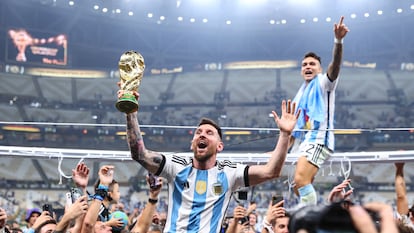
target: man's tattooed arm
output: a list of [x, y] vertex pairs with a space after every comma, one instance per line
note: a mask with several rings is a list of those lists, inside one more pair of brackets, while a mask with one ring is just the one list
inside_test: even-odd
[[138, 121], [137, 112], [131, 113], [126, 115], [127, 125], [127, 139], [129, 146], [131, 154], [132, 159], [139, 163], [151, 173], [155, 173], [158, 169], [162, 161], [162, 157], [160, 153], [148, 150], [145, 147]]

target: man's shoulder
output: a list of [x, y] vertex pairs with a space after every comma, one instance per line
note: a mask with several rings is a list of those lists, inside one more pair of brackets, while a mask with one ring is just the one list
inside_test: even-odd
[[173, 154], [172, 156], [171, 154], [170, 160], [173, 164], [182, 165], [182, 166], [186, 166], [190, 164], [191, 164], [191, 159], [189, 159], [185, 157], [175, 154]]
[[231, 160], [220, 160], [222, 161], [217, 161], [217, 163], [216, 163], [219, 170], [227, 168], [230, 169], [236, 169], [237, 167], [242, 165], [242, 164], [230, 161]]

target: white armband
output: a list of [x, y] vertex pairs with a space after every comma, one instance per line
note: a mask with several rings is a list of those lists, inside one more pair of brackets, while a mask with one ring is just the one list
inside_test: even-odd
[[262, 222], [262, 227], [266, 229], [269, 233], [274, 233], [273, 228], [273, 226], [267, 221], [266, 217], [265, 217]]
[[334, 43], [339, 44], [343, 44], [343, 38], [341, 39], [340, 40], [335, 37], [334, 39]]

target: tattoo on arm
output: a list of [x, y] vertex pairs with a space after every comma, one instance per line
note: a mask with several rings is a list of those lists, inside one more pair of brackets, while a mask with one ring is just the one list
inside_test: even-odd
[[144, 167], [149, 170], [153, 169], [158, 168], [162, 161], [162, 157], [159, 153], [152, 151], [146, 149], [139, 125], [138, 120], [136, 112], [135, 114], [127, 114], [127, 133], [128, 143], [130, 150], [132, 159], [138, 162]]
[[328, 68], [328, 76], [331, 81], [332, 81], [336, 80], [339, 75], [341, 63], [342, 61], [342, 55], [343, 51], [342, 44], [335, 43], [333, 51], [333, 57], [331, 62]]
[[135, 114], [128, 114], [127, 117], [127, 134], [128, 142], [131, 153], [132, 158], [137, 161], [141, 163], [141, 161], [143, 161], [145, 153], [145, 147], [141, 133], [138, 122], [137, 116], [136, 112]]

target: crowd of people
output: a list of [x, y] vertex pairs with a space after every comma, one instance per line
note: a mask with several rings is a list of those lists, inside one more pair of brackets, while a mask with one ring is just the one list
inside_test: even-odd
[[[354, 190], [349, 188], [352, 181], [348, 179], [333, 187], [326, 199], [316, 205], [311, 204], [286, 207], [286, 197], [279, 195], [268, 200], [266, 212], [260, 211], [255, 201], [246, 201], [240, 200], [240, 190], [234, 192], [233, 199], [237, 205], [226, 212], [220, 225], [216, 232], [231, 233], [240, 233], [244, 232], [255, 233], [323, 232], [382, 232], [386, 233], [399, 232], [410, 233], [414, 232], [414, 205], [410, 207], [405, 183], [403, 162], [396, 162], [395, 167], [395, 205], [378, 202], [358, 203], [353, 196]], [[5, 209], [0, 208], [0, 232], [22, 233], [81, 232], [109, 233], [114, 232], [132, 233], [143, 232], [164, 232], [168, 219], [172, 217], [169, 213], [159, 213], [159, 196], [166, 179], [155, 176], [147, 176], [148, 192], [148, 198], [144, 206], [131, 212], [124, 209], [120, 199], [119, 185], [114, 179], [116, 168], [110, 164], [101, 166], [98, 173], [99, 178], [94, 185], [94, 194], [90, 194], [87, 189], [89, 177], [89, 169], [84, 163], [80, 163], [73, 170], [73, 180], [80, 195], [76, 199], [73, 195], [66, 204], [64, 213], [60, 217], [54, 212], [45, 208], [29, 208], [21, 222], [16, 221], [15, 216], [6, 213]], [[201, 228], [195, 231], [189, 229], [189, 225], [182, 232], [206, 232]], [[215, 216], [209, 216], [208, 222], [211, 224]], [[192, 206], [186, 214], [191, 214]], [[183, 209], [177, 214], [185, 214]], [[170, 203], [169, 208], [175, 205]], [[165, 232], [173, 232], [171, 229]]]
[[[173, 155], [168, 155], [146, 148], [140, 126], [137, 111], [126, 112], [127, 141], [132, 158], [147, 170], [148, 200], [141, 210], [127, 214], [120, 205], [121, 194], [119, 184], [114, 178], [116, 170], [113, 165], [102, 165], [98, 172], [98, 178], [94, 184], [92, 193], [87, 191], [90, 169], [85, 163], [79, 163], [73, 170], [72, 179], [75, 185], [67, 197], [64, 213], [59, 217], [47, 204], [40, 209], [28, 209], [24, 225], [10, 223], [5, 209], [0, 209], [0, 227], [3, 232], [43, 233], [58, 232], [87, 233], [128, 232], [132, 233], [161, 232], [216, 232], [231, 233], [252, 232], [273, 233], [288, 232], [292, 233], [351, 232], [368, 233], [381, 232], [385, 233], [414, 232], [413, 215], [414, 208], [409, 208], [404, 178], [403, 163], [396, 163], [395, 185], [397, 205], [395, 212], [391, 205], [379, 202], [357, 203], [353, 202], [351, 180], [346, 179], [332, 189], [326, 201], [318, 204], [318, 197], [312, 183], [319, 168], [327, 160], [334, 151], [333, 124], [334, 120], [335, 94], [342, 56], [343, 39], [349, 30], [345, 25], [341, 16], [339, 23], [334, 25], [334, 42], [333, 57], [326, 73], [322, 73], [321, 58], [314, 53], [308, 53], [303, 57], [301, 74], [305, 81], [293, 101], [282, 100], [280, 113], [272, 111], [273, 119], [279, 130], [278, 138], [275, 142], [274, 150], [266, 153], [270, 160], [265, 164], [244, 164], [217, 160], [217, 156], [225, 147], [220, 126], [214, 121], [208, 118], [202, 118], [194, 132], [189, 146], [193, 153], [193, 157], [188, 159]], [[287, 208], [284, 197], [276, 196], [270, 200], [265, 214], [258, 213], [256, 202], [244, 203], [234, 196], [236, 192], [240, 193], [240, 189], [248, 188], [280, 177], [289, 150], [300, 155], [296, 165], [293, 188], [298, 200], [297, 206]], [[157, 213], [160, 192], [165, 182], [168, 186], [168, 212], [164, 215]], [[137, 91], [119, 89], [118, 98], [128, 94], [138, 100], [140, 95]], [[231, 213], [226, 212], [233, 197], [238, 204]]]

